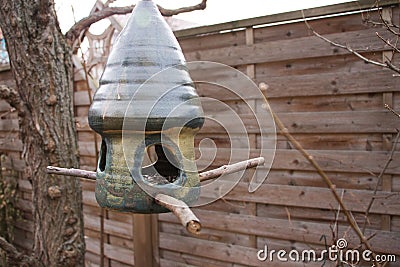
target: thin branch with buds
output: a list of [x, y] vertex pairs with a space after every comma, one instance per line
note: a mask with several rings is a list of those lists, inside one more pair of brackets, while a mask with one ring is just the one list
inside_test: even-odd
[[383, 63], [378, 61], [372, 60], [364, 56], [350, 47], [350, 46], [337, 43], [321, 35], [312, 28], [305, 17], [303, 12], [303, 17], [305, 24], [310, 31], [317, 37], [326, 42], [336, 47], [347, 50], [349, 52], [362, 60], [367, 63], [375, 65], [381, 67], [387, 68], [399, 74], [400, 74], [400, 68], [396, 66], [388, 60], [387, 60]]
[[387, 104], [385, 104], [385, 108], [387, 109], [395, 115], [400, 118], [400, 113], [397, 112]]
[[[346, 217], [348, 222], [359, 238], [360, 242], [365, 245], [365, 247], [373, 253], [374, 258], [376, 256], [368, 240], [364, 235], [355, 219], [352, 214], [347, 208], [339, 194], [336, 189], [336, 187], [331, 180], [320, 166], [315, 160], [290, 133], [289, 131], [275, 113], [271, 111], [271, 112], [276, 124], [282, 133], [291, 143], [309, 162], [317, 171], [320, 176], [327, 185], [333, 195], [335, 199], [339, 204], [342, 210]], [[381, 266], [379, 262], [374, 262], [377, 266]]]
[[364, 234], [366, 229], [367, 223], [367, 219], [369, 215], [371, 209], [374, 202], [377, 197], [376, 196], [378, 189], [379, 186], [386, 171], [393, 159], [394, 152], [396, 151], [397, 144], [400, 138], [400, 131], [398, 131], [394, 141], [392, 147], [390, 154], [382, 170], [378, 176], [377, 182], [374, 189], [373, 193], [373, 197], [371, 199], [365, 212], [365, 219], [362, 231]]
[[[120, 7], [111, 7], [107, 6], [103, 9], [95, 12], [75, 23], [66, 34], [66, 38], [69, 40], [70, 44], [73, 44], [83, 31], [87, 30], [91, 25], [101, 20], [114, 15], [124, 15], [132, 12], [135, 5], [130, 6]], [[194, 5], [175, 9], [166, 9], [160, 6], [158, 8], [163, 16], [172, 16], [183, 13], [190, 12], [197, 10], [203, 10], [206, 8], [207, 0], [203, 0], [198, 4]]]

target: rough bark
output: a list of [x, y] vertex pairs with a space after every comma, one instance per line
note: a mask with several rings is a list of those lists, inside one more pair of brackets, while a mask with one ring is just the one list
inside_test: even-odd
[[[73, 76], [71, 58], [71, 51], [59, 28], [53, 0], [0, 0], [0, 25], [6, 39], [12, 69], [21, 101], [17, 102], [20, 119], [20, 135], [24, 144], [23, 155], [27, 165], [26, 175], [31, 179], [33, 188], [34, 242], [33, 252], [38, 266], [83, 266], [85, 249], [83, 231], [82, 198], [79, 180], [47, 174], [46, 169], [47, 165], [78, 167], [78, 152], [72, 102]], [[50, 196], [48, 191], [50, 187], [59, 189], [61, 193]]]

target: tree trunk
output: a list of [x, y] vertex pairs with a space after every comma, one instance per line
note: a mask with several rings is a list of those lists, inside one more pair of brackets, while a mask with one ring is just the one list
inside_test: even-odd
[[33, 252], [39, 266], [83, 266], [85, 249], [83, 231], [82, 198], [79, 179], [46, 174], [46, 166], [51, 165], [67, 167], [78, 167], [79, 162], [73, 111], [72, 95], [73, 91], [73, 75], [71, 59], [71, 50], [59, 28], [53, 0], [0, 0], [0, 25], [6, 39], [12, 70], [15, 77], [18, 93], [22, 102], [19, 108], [20, 122], [20, 135], [24, 144], [23, 155], [27, 165], [26, 175], [31, 179], [33, 188], [34, 240]]

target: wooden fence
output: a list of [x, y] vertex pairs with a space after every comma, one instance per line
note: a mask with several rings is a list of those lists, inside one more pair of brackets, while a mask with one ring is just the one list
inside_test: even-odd
[[[345, 50], [330, 45], [312, 34], [303, 21], [301, 11], [281, 14], [175, 32], [188, 60], [213, 61], [229, 65], [246, 74], [258, 85], [264, 83], [261, 87], [271, 106], [289, 130], [330, 176], [344, 202], [360, 225], [364, 224], [366, 211], [378, 181], [377, 177], [388, 161], [400, 120], [384, 108], [385, 103], [400, 111], [399, 79], [389, 70], [366, 63]], [[314, 168], [282, 135], [278, 132], [276, 155], [268, 178], [255, 193], [249, 193], [246, 177], [227, 195], [217, 201], [194, 210], [203, 223], [202, 233], [198, 236], [190, 236], [171, 214], [146, 216], [108, 211], [104, 212], [104, 253], [107, 266], [147, 266], [151, 264], [163, 266], [265, 266], [257, 258], [257, 252], [267, 244], [269, 249], [302, 250], [311, 248], [324, 249], [323, 235], [331, 245], [333, 238], [345, 237], [351, 247], [360, 244], [329, 190]], [[367, 4], [346, 3], [327, 7], [304, 10], [305, 17], [311, 18], [309, 23], [317, 32], [332, 40], [358, 50], [365, 56], [374, 60], [385, 60], [393, 56], [392, 50], [375, 33], [394, 42], [393, 37], [383, 26], [370, 24], [364, 19], [381, 20], [376, 11], [357, 12]], [[366, 234], [378, 254], [395, 254], [400, 262], [400, 154], [397, 148], [383, 176], [367, 221]], [[263, 96], [250, 94], [243, 99], [220, 88], [199, 85], [198, 92], [200, 96], [218, 99], [233, 109], [245, 124], [247, 135], [235, 134], [232, 138], [250, 141], [250, 155], [257, 155], [263, 141], [260, 136], [261, 131], [254, 123], [252, 111], [261, 114], [266, 112]], [[77, 75], [75, 90], [76, 117], [82, 168], [94, 170], [96, 165], [94, 137], [87, 124], [87, 115], [90, 102], [87, 85], [82, 76]], [[94, 198], [94, 183], [82, 180], [88, 267], [100, 264], [100, 210]], [[13, 166], [23, 170], [23, 164], [17, 159], [22, 146], [14, 134], [17, 126], [15, 114], [5, 114], [0, 122], [2, 140], [0, 149], [15, 159]], [[223, 129], [208, 121], [197, 137], [196, 145], [204, 138], [211, 138], [219, 149], [211, 166], [215, 167], [225, 163], [229, 157], [231, 142]], [[32, 237], [31, 217], [29, 213], [30, 183], [20, 178], [21, 203], [26, 221], [17, 223], [15, 244], [29, 249]], [[383, 18], [396, 24], [400, 22], [400, 9], [397, 1], [381, 1]], [[218, 82], [227, 73], [205, 71], [196, 74]], [[225, 123], [230, 123], [205, 101], [204, 110]], [[261, 178], [268, 170], [261, 167], [255, 174]], [[298, 266], [296, 264], [274, 262], [273, 266]], [[1, 101], [0, 111], [6, 111], [10, 108]], [[398, 55], [394, 55], [394, 62], [398, 62]], [[398, 262], [388, 266], [400, 266]]]

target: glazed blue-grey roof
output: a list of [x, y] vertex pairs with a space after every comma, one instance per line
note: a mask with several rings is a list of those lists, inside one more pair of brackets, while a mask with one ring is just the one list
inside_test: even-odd
[[92, 129], [100, 133], [109, 130], [120, 130], [124, 129], [143, 130], [145, 125], [146, 130], [160, 130], [168, 117], [168, 128], [186, 126], [194, 128], [201, 127], [203, 122], [203, 112], [197, 95], [185, 64], [185, 59], [178, 42], [153, 1], [141, 0], [135, 7], [130, 18], [115, 43], [109, 57], [104, 71], [100, 81], [100, 86], [95, 95], [93, 103], [89, 111], [89, 123]]

